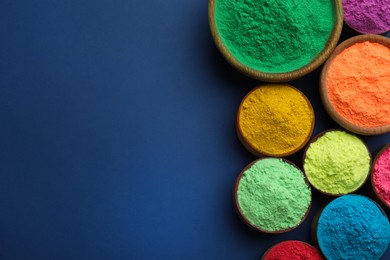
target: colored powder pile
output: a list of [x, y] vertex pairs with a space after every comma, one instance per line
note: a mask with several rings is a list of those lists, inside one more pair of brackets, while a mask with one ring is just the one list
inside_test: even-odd
[[361, 33], [380, 34], [390, 30], [390, 0], [342, 0], [343, 7], [344, 11], [344, 19], [347, 24], [353, 29]]
[[278, 244], [271, 248], [266, 254], [263, 258], [263, 260], [281, 260], [285, 259], [292, 260], [321, 260], [322, 258], [319, 252], [313, 247], [305, 243], [298, 241], [291, 240], [289, 241], [285, 241]]
[[261, 229], [269, 231], [276, 231], [288, 229], [298, 225], [307, 212], [311, 202], [311, 192], [309, 186], [306, 184], [303, 173], [297, 168], [281, 159], [273, 158], [265, 158], [257, 161], [249, 168], [244, 172], [239, 182], [237, 192], [237, 202], [242, 213], [251, 224]]
[[334, 200], [325, 207], [319, 219], [317, 229], [317, 236], [320, 249], [328, 260], [336, 259], [379, 259], [386, 250], [390, 242], [390, 224], [388, 219], [377, 205], [369, 199], [360, 195], [346, 195]]
[[349, 122], [356, 125], [366, 127], [374, 127], [390, 125], [390, 48], [377, 43], [367, 42], [354, 44], [340, 53], [331, 63], [327, 74], [326, 83], [330, 100], [337, 112]]
[[314, 113], [309, 102], [301, 92], [290, 86], [286, 85], [266, 85], [258, 88], [254, 90], [244, 98], [239, 110], [237, 124], [242, 136], [249, 144], [252, 148], [262, 154], [273, 156], [282, 156], [300, 148], [307, 142], [311, 135], [314, 124]]
[[343, 131], [336, 130], [327, 132], [311, 143], [307, 149], [304, 161], [304, 171], [311, 184], [317, 189], [325, 193], [336, 195], [344, 194], [352, 192], [359, 188], [365, 181], [368, 176], [370, 168], [370, 154], [364, 143], [357, 137]]
[[373, 176], [373, 180], [376, 192], [380, 195], [384, 202], [389, 206], [390, 206], [390, 144], [379, 156], [376, 161], [374, 168]]
[[238, 61], [251, 68], [265, 72], [275, 73], [292, 71], [298, 69], [311, 62], [323, 49], [330, 36], [334, 26], [333, 1], [315, 0], [286, 0], [282, 1], [274, 0], [216, 0], [215, 14], [216, 26], [223, 43]]

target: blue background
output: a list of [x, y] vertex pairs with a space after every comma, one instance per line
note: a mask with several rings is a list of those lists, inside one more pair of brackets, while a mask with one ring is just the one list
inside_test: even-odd
[[[255, 158], [242, 147], [235, 136], [235, 119], [237, 107], [245, 94], [260, 83], [240, 74], [227, 64], [215, 47], [209, 31], [207, 16], [207, 1], [180, 0], [96, 0], [36, 1], [2, 0], [0, 6], [0, 259], [258, 259], [267, 248], [277, 242], [289, 239], [310, 240], [310, 223], [316, 211], [330, 199], [314, 191], [312, 211], [303, 225], [288, 234], [268, 235], [253, 232], [241, 222], [234, 211], [231, 199], [232, 187], [238, 173]], [[318, 85], [320, 69], [291, 84], [302, 90], [312, 101], [317, 119], [314, 134], [337, 125], [328, 117], [319, 99]], [[390, 140], [390, 134], [365, 138], [372, 152]], [[290, 158], [300, 166], [302, 151]], [[344, 39], [355, 34], [345, 27], [342, 35]], [[389, 249], [385, 257], [390, 260]]]

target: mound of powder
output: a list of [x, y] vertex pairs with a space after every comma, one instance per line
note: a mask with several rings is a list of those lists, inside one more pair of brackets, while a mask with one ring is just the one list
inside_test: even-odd
[[331, 103], [339, 114], [349, 122], [358, 126], [367, 127], [376, 127], [390, 125], [390, 48], [378, 43], [368, 42], [363, 42], [354, 44], [340, 53], [330, 64], [326, 79], [327, 90]]
[[388, 145], [382, 152], [377, 159], [375, 165], [374, 164], [373, 178], [374, 186], [376, 191], [387, 205], [390, 206], [390, 145]]
[[286, 0], [282, 1], [274, 0], [216, 0], [215, 14], [216, 26], [223, 43], [238, 61], [251, 68], [265, 72], [277, 73], [293, 71], [300, 68], [309, 63], [322, 51], [330, 36], [334, 26], [334, 12], [333, 1], [327, 0]]
[[285, 241], [278, 244], [274, 246], [268, 251], [266, 253], [262, 259], [265, 260], [281, 260], [285, 259], [292, 260], [321, 260], [322, 258], [319, 252], [313, 247], [305, 243], [300, 241], [291, 240], [289, 241]]
[[306, 183], [303, 173], [297, 168], [281, 159], [273, 158], [259, 159], [243, 172], [242, 176], [239, 180], [236, 197], [236, 200], [241, 213], [249, 223], [263, 230], [270, 231], [276, 231], [288, 229], [297, 226], [302, 220], [309, 208], [311, 201], [311, 192], [309, 187]]
[[344, 19], [347, 24], [353, 29], [359, 32], [363, 33], [376, 34], [380, 34], [390, 30], [390, 0], [342, 0], [343, 7], [344, 11]]
[[303, 167], [307, 177], [310, 182], [314, 187], [322, 192], [335, 195], [339, 195], [352, 192], [359, 188], [364, 182], [369, 174], [370, 166], [370, 154], [364, 143], [357, 137], [343, 131], [335, 130], [326, 132], [309, 145], [307, 149]]
[[311, 135], [314, 124], [314, 114], [311, 105], [304, 95], [296, 89], [288, 85], [267, 85], [255, 89], [246, 96], [242, 102], [239, 109], [237, 121], [237, 126], [243, 138], [256, 152], [270, 156], [283, 156], [286, 154], [290, 154], [303, 146], [307, 142]]
[[390, 224], [388, 219], [377, 205], [369, 199], [363, 196], [357, 195], [346, 195], [334, 200], [325, 207], [318, 221], [317, 232], [316, 232], [319, 245], [321, 250], [327, 259], [331, 260], [350, 259], [379, 259], [386, 250], [390, 242]]

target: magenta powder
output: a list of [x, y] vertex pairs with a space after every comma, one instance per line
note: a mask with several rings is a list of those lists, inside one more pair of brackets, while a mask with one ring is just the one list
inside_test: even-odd
[[390, 30], [390, 0], [342, 0], [344, 12], [344, 19], [347, 24], [353, 29], [359, 32], [363, 33], [380, 34], [386, 32]]
[[374, 166], [373, 179], [374, 185], [377, 192], [382, 198], [387, 205], [390, 206], [390, 146], [388, 146], [378, 157]]

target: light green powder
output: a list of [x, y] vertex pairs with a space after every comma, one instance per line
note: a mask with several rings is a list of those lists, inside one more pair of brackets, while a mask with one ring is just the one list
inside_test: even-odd
[[309, 180], [314, 187], [323, 192], [335, 195], [339, 195], [353, 192], [363, 184], [369, 172], [370, 166], [370, 154], [365, 145], [360, 139], [355, 136], [342, 131], [332, 131], [326, 133], [309, 146], [306, 153], [306, 157], [304, 161], [304, 170]]
[[306, 212], [311, 202], [311, 194], [310, 189], [305, 182], [303, 173], [293, 166], [280, 159], [274, 158], [265, 158], [257, 161], [248, 169], [244, 173], [239, 183], [237, 192], [238, 202], [241, 211], [249, 222], [255, 226], [268, 231], [275, 231], [287, 229], [295, 226], [300, 223]]

